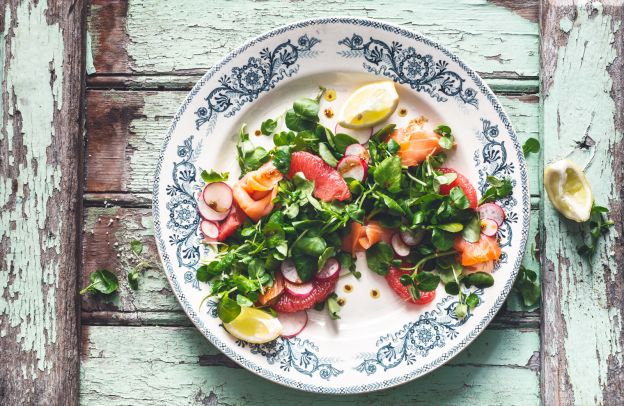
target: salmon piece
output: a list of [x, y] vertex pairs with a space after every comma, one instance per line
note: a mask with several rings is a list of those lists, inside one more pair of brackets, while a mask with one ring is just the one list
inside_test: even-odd
[[353, 253], [358, 252], [365, 251], [380, 241], [383, 241], [389, 244], [394, 231], [382, 226], [377, 221], [372, 221], [364, 225], [362, 225], [356, 222], [351, 222], [351, 231], [345, 238], [342, 243], [342, 250]]
[[275, 299], [283, 293], [285, 287], [283, 275], [278, 270], [275, 274], [273, 285], [269, 288], [262, 294], [259, 295], [258, 301], [261, 305], [265, 305]]
[[278, 191], [277, 186], [278, 182], [282, 180], [283, 176], [272, 162], [268, 162], [258, 169], [248, 173], [235, 184], [233, 188], [233, 198], [245, 214], [251, 219], [256, 222], [271, 212], [274, 206], [272, 202], [276, 196]]
[[258, 169], [245, 175], [247, 179], [247, 191], [257, 191], [264, 192], [272, 190], [283, 178], [282, 173], [276, 168], [272, 162], [268, 162]]
[[501, 255], [501, 249], [496, 237], [489, 237], [481, 234], [479, 242], [471, 243], [466, 241], [460, 236], [457, 237], [454, 244], [454, 249], [460, 253], [460, 261], [463, 266], [471, 266], [490, 261], [495, 261], [499, 259]]
[[392, 139], [398, 143], [400, 148], [397, 154], [401, 159], [402, 164], [406, 166], [414, 166], [419, 164], [425, 160], [428, 156], [437, 154], [441, 149], [439, 142], [440, 136], [432, 131], [424, 131], [416, 121], [412, 119], [406, 128], [395, 130], [388, 139]]

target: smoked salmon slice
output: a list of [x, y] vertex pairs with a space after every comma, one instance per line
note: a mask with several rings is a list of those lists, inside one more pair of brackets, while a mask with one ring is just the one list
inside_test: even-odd
[[[481, 234], [479, 241], [475, 243], [471, 243], [466, 241], [460, 236], [457, 237], [454, 244], [454, 249], [460, 253], [460, 261], [463, 266], [471, 266], [490, 261], [495, 261], [499, 259], [501, 255], [501, 248], [496, 238], [487, 236]], [[480, 267], [486, 272], [487, 266]]]
[[441, 149], [439, 142], [440, 136], [432, 131], [427, 131], [423, 130], [420, 124], [416, 120], [412, 120], [405, 128], [395, 130], [388, 139], [392, 139], [398, 143], [400, 148], [397, 154], [400, 158], [403, 166], [414, 166], [419, 164], [425, 160], [428, 156], [437, 154]]
[[276, 186], [282, 178], [282, 174], [275, 167], [271, 161], [257, 170], [248, 173], [235, 184], [233, 188], [233, 197], [238, 205], [249, 218], [256, 222], [268, 214], [273, 210], [274, 205], [272, 201], [276, 197], [278, 190]]
[[351, 222], [351, 231], [342, 242], [342, 249], [353, 254], [356, 252], [366, 251], [367, 249], [381, 241], [389, 243], [393, 234], [393, 231], [380, 225], [377, 221], [371, 221], [365, 225], [355, 222]]

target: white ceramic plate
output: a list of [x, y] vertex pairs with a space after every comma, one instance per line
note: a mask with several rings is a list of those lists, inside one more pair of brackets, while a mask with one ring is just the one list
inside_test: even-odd
[[[359, 393], [388, 388], [414, 379], [442, 365], [466, 347], [490, 322], [503, 303], [515, 279], [526, 244], [530, 210], [526, 166], [517, 138], [507, 117], [496, 98], [479, 76], [454, 55], [433, 41], [399, 27], [378, 21], [356, 18], [330, 18], [303, 21], [271, 31], [243, 45], [209, 70], [195, 86], [177, 113], [166, 137], [156, 170], [153, 203], [156, 236], [162, 261], [171, 285], [183, 308], [197, 327], [217, 348], [249, 370], [275, 382], [307, 391], [329, 393]], [[236, 341], [221, 326], [212, 303], [198, 308], [207, 288], [196, 281], [194, 269], [208, 250], [201, 246], [195, 197], [202, 184], [199, 174], [201, 168], [232, 171], [234, 180], [238, 172], [234, 146], [240, 125], [247, 122], [252, 133], [266, 117], [278, 117], [298, 97], [315, 95], [320, 85], [337, 90], [337, 99], [331, 103], [323, 101], [322, 109], [330, 106], [335, 112], [347, 94], [360, 85], [381, 78], [396, 81], [401, 99], [399, 107], [408, 110], [406, 118], [395, 115], [388, 120], [402, 126], [410, 117], [427, 116], [430, 125], [446, 123], [453, 129], [458, 146], [447, 165], [461, 171], [482, 193], [487, 175], [511, 177], [514, 186], [513, 195], [503, 201], [507, 217], [501, 229], [502, 258], [495, 271], [495, 286], [477, 292], [482, 302], [462, 321], [453, 317], [457, 298], [447, 296], [440, 285], [435, 301], [425, 306], [405, 304], [388, 288], [384, 279], [367, 270], [365, 260], [358, 258], [358, 266], [364, 276], [360, 279], [341, 278], [336, 292], [347, 300], [338, 322], [330, 321], [325, 312], [309, 311], [310, 323], [301, 335], [290, 340], [280, 339], [266, 345], [251, 345]], [[345, 293], [343, 287], [347, 282], [353, 286], [352, 293]], [[371, 289], [379, 289], [379, 299], [371, 298]], [[333, 129], [334, 122], [324, 118], [323, 123]]]

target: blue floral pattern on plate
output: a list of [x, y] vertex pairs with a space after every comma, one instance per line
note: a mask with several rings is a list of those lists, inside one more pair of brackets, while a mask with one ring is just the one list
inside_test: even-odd
[[[443, 347], [448, 339], [452, 340], [458, 336], [457, 327], [464, 325], [474, 313], [470, 309], [463, 319], [458, 319], [455, 315], [455, 308], [459, 302], [456, 297], [447, 297], [437, 304], [435, 310], [423, 313], [416, 321], [406, 324], [397, 332], [380, 337], [377, 342], [378, 351], [373, 354], [359, 354], [363, 360], [355, 369], [368, 375], [375, 374], [380, 366], [384, 372], [405, 363], [410, 366], [417, 361], [418, 357], [426, 357], [430, 351], [437, 347]], [[484, 290], [478, 289], [474, 292], [480, 299]]]
[[212, 90], [205, 99], [206, 105], [196, 109], [196, 128], [199, 129], [204, 123], [213, 123], [217, 113], [226, 112], [226, 117], [233, 116], [245, 104], [258, 98], [260, 93], [269, 91], [280, 81], [295, 74], [298, 70], [297, 60], [301, 57], [313, 56], [311, 49], [321, 41], [317, 38], [304, 35], [299, 37], [295, 44], [288, 40], [275, 47], [272, 51], [268, 48], [264, 48], [260, 53], [259, 57], [250, 57], [245, 65], [232, 68], [231, 75], [223, 75], [219, 80], [220, 85]]
[[418, 53], [414, 47], [406, 47], [394, 40], [390, 46], [385, 42], [371, 37], [369, 41], [365, 43], [361, 35], [353, 34], [351, 38], [347, 37], [337, 42], [348, 47], [350, 51], [341, 51], [337, 53], [344, 57], [352, 57], [363, 56], [368, 63], [363, 64], [368, 71], [377, 75], [390, 77], [396, 82], [409, 85], [413, 90], [426, 92], [438, 101], [444, 102], [448, 99], [444, 96], [457, 98], [464, 103], [478, 107], [477, 92], [473, 89], [464, 86], [465, 80], [459, 74], [448, 69], [448, 62], [443, 60], [434, 61], [431, 55]]

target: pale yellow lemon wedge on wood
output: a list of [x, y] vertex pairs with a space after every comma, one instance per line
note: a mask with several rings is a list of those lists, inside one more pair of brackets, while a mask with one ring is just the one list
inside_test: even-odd
[[554, 207], [563, 215], [567, 218], [579, 222], [584, 222], [589, 220], [593, 201], [593, 196], [591, 188], [583, 170], [575, 163], [567, 159], [563, 159], [547, 166], [544, 173], [544, 185], [549, 198]]

